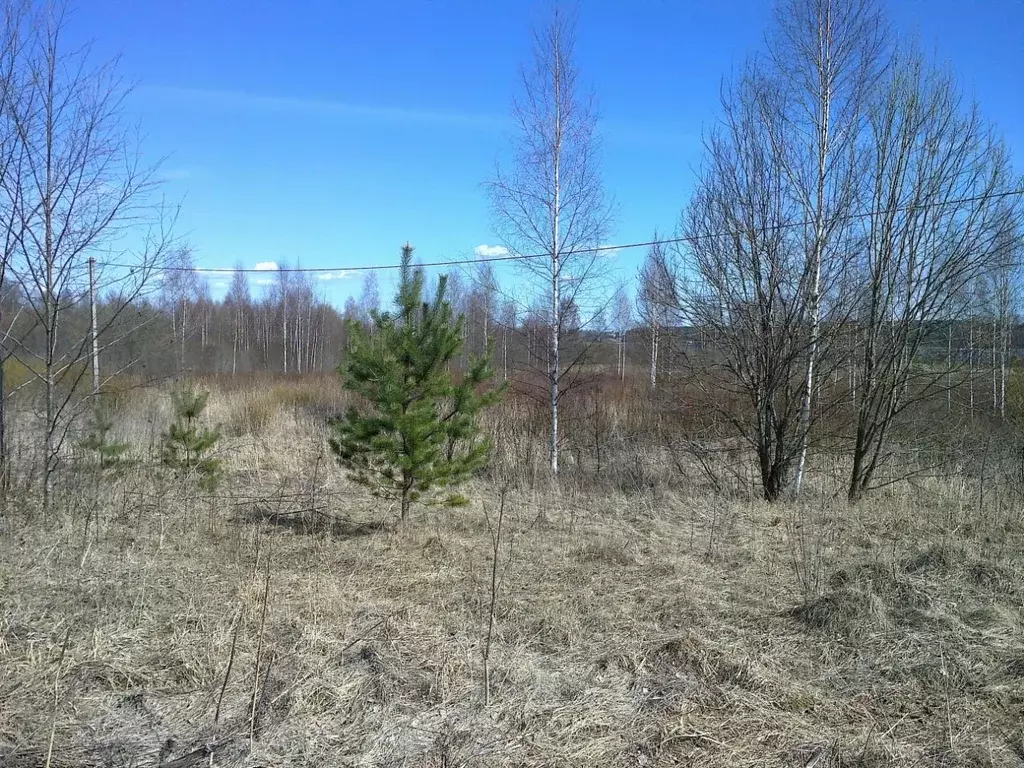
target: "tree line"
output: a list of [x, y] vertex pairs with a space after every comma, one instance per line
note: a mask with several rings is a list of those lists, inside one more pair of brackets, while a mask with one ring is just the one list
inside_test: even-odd
[[[643, 380], [666, 413], [693, 413], [684, 442], [697, 451], [737, 442], [752, 451], [766, 500], [799, 493], [817, 451], [849, 457], [848, 497], [854, 501], [874, 487], [909, 425], [935, 406], [1005, 418], [1014, 394], [1023, 183], [996, 129], [963, 93], [953, 73], [894, 35], [875, 0], [782, 0], [764, 46], [723, 86], [719, 113], [707, 133], [696, 187], [669, 236], [655, 234], [635, 279], [614, 283], [614, 261], [603, 248], [614, 232], [617, 208], [602, 179], [599, 110], [576, 64], [576, 15], [558, 3], [537, 31], [512, 110], [513, 141], [509, 156], [485, 183], [496, 234], [513, 259], [514, 277], [500, 276], [487, 262], [448, 276], [444, 293], [456, 314], [465, 316], [457, 368], [484, 354], [498, 376], [545, 406], [550, 470], [559, 472], [560, 404], [598, 378]], [[376, 274], [367, 272], [360, 292], [339, 309], [324, 298], [313, 275], [283, 267], [257, 274], [260, 291], [253, 291], [247, 270], [234, 269], [224, 299], [214, 301], [207, 278], [173, 228], [176, 210], [159, 195], [159, 167], [145, 165], [124, 113], [125, 87], [113, 62], [96, 64], [88, 49], [66, 47], [64, 5], [13, 0], [6, 3], [0, 50], [0, 231], [6, 244], [0, 270], [0, 404], [24, 390], [38, 392], [46, 498], [68, 431], [96, 395], [120, 377], [152, 382], [186, 374], [307, 373], [335, 370], [381, 306]], [[0, 409], [0, 461], [6, 462], [6, 419]]]

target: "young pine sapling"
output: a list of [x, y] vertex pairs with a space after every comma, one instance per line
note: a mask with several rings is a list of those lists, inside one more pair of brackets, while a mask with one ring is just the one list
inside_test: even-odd
[[328, 441], [338, 460], [354, 481], [370, 488], [375, 495], [399, 501], [403, 521], [413, 502], [422, 501], [452, 506], [465, 503], [465, 497], [451, 491], [489, 461], [492, 441], [479, 435], [477, 417], [484, 408], [496, 402], [503, 390], [486, 387], [493, 376], [489, 353], [470, 361], [468, 369], [457, 383], [451, 369], [464, 344], [464, 316], [455, 316], [446, 295], [447, 277], [441, 276], [433, 299], [424, 299], [424, 274], [412, 266], [412, 247], [407, 244], [402, 251], [400, 283], [394, 312], [371, 311], [371, 327], [350, 323], [351, 347], [339, 369], [346, 388], [361, 398], [369, 408], [351, 407], [344, 416], [330, 420], [335, 435]]
[[206, 407], [209, 393], [197, 391], [189, 385], [171, 394], [175, 419], [163, 436], [162, 445], [162, 460], [165, 466], [173, 468], [179, 476], [195, 476], [202, 490], [213, 491], [222, 479], [221, 460], [212, 455], [221, 436], [219, 428], [209, 428], [200, 425], [199, 420]]

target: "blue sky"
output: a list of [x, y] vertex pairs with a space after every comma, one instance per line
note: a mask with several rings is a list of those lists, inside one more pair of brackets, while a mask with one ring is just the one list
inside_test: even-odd
[[[529, 46], [529, 29], [545, 6], [519, 0], [296, 0], [286, 3], [263, 0], [180, 0], [172, 3], [82, 0], [71, 22], [74, 37], [93, 39], [97, 56], [120, 55], [122, 75], [138, 84], [128, 103], [128, 114], [141, 123], [147, 157], [163, 157], [167, 196], [184, 199], [180, 223], [201, 268], [288, 261], [311, 267], [344, 267], [397, 261], [400, 244], [410, 239], [422, 261], [468, 257], [477, 246], [495, 243], [487, 201], [480, 186], [509, 147], [507, 114]], [[582, 0], [577, 61], [583, 77], [596, 91], [601, 111], [606, 185], [620, 207], [613, 242], [645, 240], [656, 229], [670, 233], [687, 198], [700, 157], [700, 131], [714, 120], [722, 78], [761, 45], [771, 17], [771, 0]], [[1008, 140], [1020, 167], [1024, 144], [1024, 0], [882, 0], [895, 29], [948, 62]], [[359, 279], [320, 281], [327, 296], [337, 302], [359, 289]], [[641, 251], [617, 254], [617, 270], [631, 277]]]

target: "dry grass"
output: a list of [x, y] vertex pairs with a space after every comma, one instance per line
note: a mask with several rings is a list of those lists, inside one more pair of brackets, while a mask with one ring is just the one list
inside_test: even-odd
[[[480, 481], [473, 506], [455, 511], [425, 510], [399, 529], [390, 511], [344, 481], [326, 453], [319, 403], [271, 390], [218, 393], [211, 401], [211, 418], [231, 426], [224, 451], [232, 479], [215, 497], [204, 498], [141, 465], [119, 478], [80, 476], [59, 517], [45, 526], [12, 513], [0, 538], [0, 766], [44, 766], [52, 731], [52, 766], [234, 765], [243, 766], [913, 766], [1015, 766], [1024, 763], [1023, 527], [1015, 509], [976, 509], [957, 484], [940, 482], [878, 496], [856, 509], [835, 502], [769, 507], [760, 502], [612, 484], [598, 492], [524, 481], [510, 495], [491, 668], [491, 706], [484, 706], [481, 654], [488, 612], [492, 542], [480, 504], [497, 505], [495, 485]], [[145, 454], [166, 415], [159, 400], [149, 395], [130, 405], [121, 432]]]

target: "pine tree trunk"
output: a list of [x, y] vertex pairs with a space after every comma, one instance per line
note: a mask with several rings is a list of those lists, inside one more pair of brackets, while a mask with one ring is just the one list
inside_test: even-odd
[[402, 474], [403, 481], [402, 490], [401, 503], [400, 520], [405, 521], [408, 515], [411, 505], [411, 493], [413, 480], [408, 471], [403, 469]]

